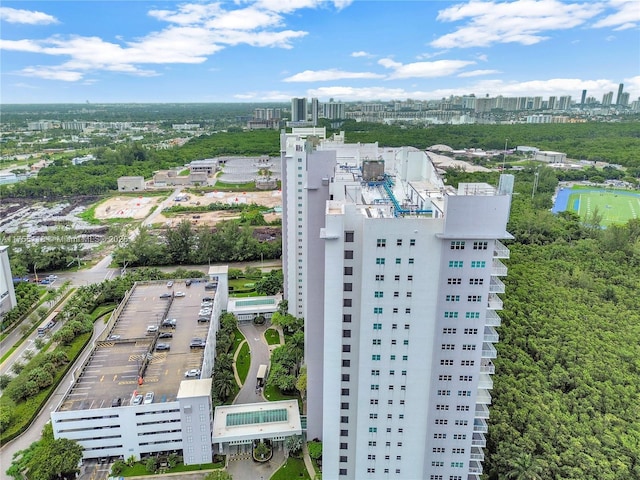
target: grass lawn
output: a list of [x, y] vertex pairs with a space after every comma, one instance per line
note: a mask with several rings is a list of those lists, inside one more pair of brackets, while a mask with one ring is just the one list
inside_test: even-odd
[[608, 226], [614, 224], [622, 224], [633, 218], [640, 218], [640, 194], [628, 191], [604, 190], [587, 190], [578, 189], [570, 194], [567, 204], [567, 209], [576, 212], [583, 219], [593, 215], [596, 210], [602, 217], [602, 226]]
[[[176, 466], [176, 467], [166, 470], [166, 473], [186, 472], [203, 470], [207, 470], [223, 468], [226, 462], [218, 462], [216, 463], [193, 465], [187, 466], [181, 463]], [[132, 467], [126, 466], [118, 476], [127, 477], [150, 475], [158, 475], [147, 471], [146, 464], [137, 462]]]
[[265, 331], [265, 337], [268, 344], [269, 345], [276, 345], [280, 343], [280, 335], [278, 331], [272, 328], [270, 328]]
[[240, 348], [240, 351], [236, 361], [236, 369], [241, 382], [243, 385], [245, 382], [247, 377], [251, 362], [251, 358], [249, 346], [247, 342], [244, 342]]
[[235, 352], [240, 344], [245, 338], [243, 334], [236, 328], [234, 331], [234, 341], [232, 351]]
[[283, 393], [276, 387], [268, 383], [264, 390], [264, 396], [270, 401], [288, 400], [299, 399], [298, 395], [296, 394], [291, 395], [287, 395]]
[[305, 479], [310, 480], [310, 479], [303, 460], [289, 457], [283, 466], [270, 477], [270, 480], [284, 480]]

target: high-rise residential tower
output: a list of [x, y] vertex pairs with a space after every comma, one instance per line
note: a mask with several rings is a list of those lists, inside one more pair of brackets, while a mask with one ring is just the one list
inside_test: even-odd
[[303, 122], [307, 121], [307, 102], [306, 98], [292, 98], [291, 103], [291, 118], [292, 122]]
[[616, 105], [623, 105], [622, 100], [624, 85], [623, 83], [620, 83], [619, 86], [616, 99]]
[[499, 240], [512, 237], [506, 231], [514, 177], [502, 174], [498, 188], [483, 183], [459, 185], [457, 189], [444, 185], [427, 153], [409, 147], [380, 149], [376, 144], [345, 144], [342, 135], [330, 141], [312, 142], [294, 134], [282, 135], [283, 189], [289, 207], [284, 211], [286, 292], [290, 313], [305, 317], [305, 358], [308, 376], [307, 435], [323, 439], [323, 477], [330, 479], [480, 479], [490, 396], [498, 324], [504, 286], [499, 277], [507, 273], [499, 258], [508, 258], [508, 250]]

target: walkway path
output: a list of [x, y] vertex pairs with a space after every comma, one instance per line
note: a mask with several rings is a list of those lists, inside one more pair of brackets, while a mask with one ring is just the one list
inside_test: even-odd
[[270, 357], [269, 349], [264, 339], [264, 332], [267, 328], [263, 325], [254, 325], [253, 322], [244, 322], [237, 325], [239, 329], [245, 337], [250, 349], [251, 355], [251, 365], [245, 382], [235, 399], [234, 404], [256, 403], [266, 401], [261, 392], [256, 392], [256, 378], [259, 365], [264, 364], [268, 365]]

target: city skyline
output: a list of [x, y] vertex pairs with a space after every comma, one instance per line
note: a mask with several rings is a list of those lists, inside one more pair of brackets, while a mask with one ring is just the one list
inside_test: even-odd
[[[404, 2], [335, 0], [304, 0], [284, 2], [263, 0], [238, 2], [120, 2], [6, 1], [0, 9], [1, 29], [1, 103], [257, 102], [287, 102], [294, 97], [315, 97], [325, 103], [331, 98], [342, 102], [402, 99], [432, 100], [454, 95], [499, 96], [570, 96], [579, 100], [582, 91], [598, 99], [612, 91], [616, 100], [620, 82], [632, 101], [640, 97], [640, 9], [633, 0], [582, 2], [554, 0]], [[99, 23], [86, 20], [100, 18]]]

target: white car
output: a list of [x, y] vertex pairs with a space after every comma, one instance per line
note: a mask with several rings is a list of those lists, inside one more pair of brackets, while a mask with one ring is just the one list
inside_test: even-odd
[[173, 287], [173, 281], [168, 281], [167, 283], [167, 287], [169, 288]]
[[192, 369], [185, 372], [185, 377], [188, 378], [199, 378], [201, 374], [201, 370], [199, 369]]
[[149, 404], [153, 403], [154, 396], [154, 392], [147, 392], [144, 396], [143, 403], [145, 404]]
[[174, 297], [185, 297], [185, 292], [178, 291], [174, 293]]
[[149, 325], [147, 328], [147, 333], [154, 333], [158, 331], [159, 329], [160, 328], [156, 325]]
[[133, 398], [133, 399], [131, 403], [133, 405], [139, 405], [143, 403], [144, 399], [143, 395], [139, 394]]

